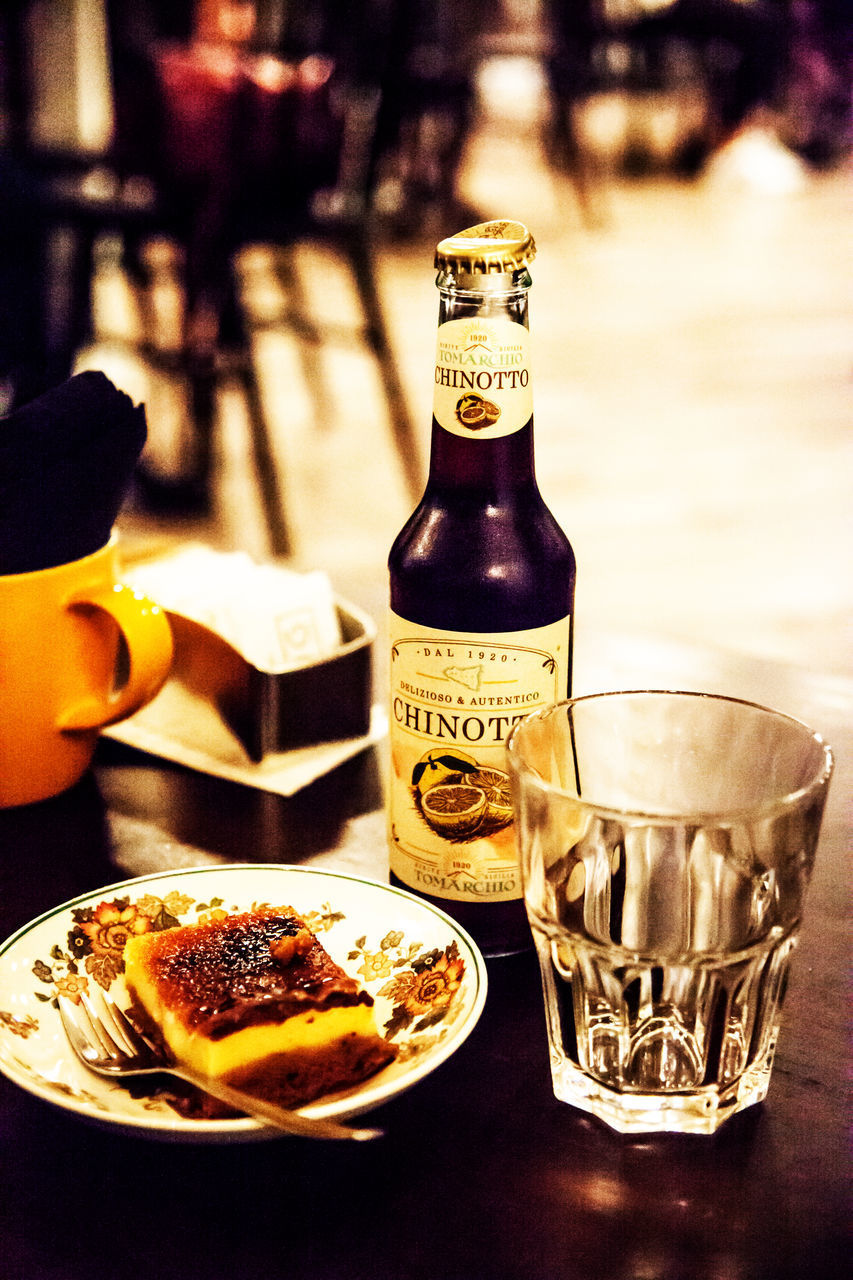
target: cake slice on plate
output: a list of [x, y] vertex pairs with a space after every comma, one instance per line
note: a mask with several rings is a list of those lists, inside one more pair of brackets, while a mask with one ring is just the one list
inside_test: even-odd
[[154, 1028], [178, 1064], [292, 1108], [331, 1092], [358, 1084], [394, 1059], [397, 1050], [378, 1033], [372, 997], [333, 960], [293, 907], [264, 907], [208, 923], [188, 925], [131, 937], [125, 948], [125, 978], [136, 1008], [150, 1029]]

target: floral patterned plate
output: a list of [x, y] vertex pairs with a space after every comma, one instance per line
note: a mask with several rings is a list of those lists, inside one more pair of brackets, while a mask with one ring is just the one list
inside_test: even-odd
[[484, 960], [467, 934], [442, 912], [402, 890], [352, 876], [300, 867], [263, 865], [231, 865], [159, 873], [119, 883], [65, 903], [30, 923], [0, 946], [0, 1071], [34, 1095], [85, 1118], [147, 1136], [190, 1141], [227, 1141], [280, 1135], [248, 1118], [211, 1120], [183, 1118], [148, 1078], [136, 1079], [130, 1087], [89, 1073], [70, 1051], [59, 1018], [57, 999], [98, 985], [124, 997], [122, 948], [128, 935], [213, 918], [259, 904], [290, 905], [301, 913], [335, 960], [374, 995], [380, 1031], [399, 1048], [397, 1059], [359, 1087], [329, 1096], [304, 1108], [306, 1114], [339, 1118], [359, 1115], [393, 1098], [429, 1074], [461, 1045], [477, 1022], [486, 999], [487, 975]]

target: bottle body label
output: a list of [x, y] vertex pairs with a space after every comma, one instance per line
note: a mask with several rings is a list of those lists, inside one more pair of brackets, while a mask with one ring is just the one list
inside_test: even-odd
[[525, 425], [532, 416], [532, 380], [530, 374], [529, 334], [526, 327], [506, 317], [475, 316], [447, 321], [439, 326], [435, 367], [434, 416], [441, 427], [459, 436], [493, 439], [511, 434]]
[[473, 635], [424, 627], [391, 614], [391, 773], [388, 803], [391, 870], [403, 883], [426, 894], [454, 901], [507, 902], [522, 897], [504, 744], [511, 727], [528, 713], [566, 696], [571, 662], [571, 618], [529, 631]]

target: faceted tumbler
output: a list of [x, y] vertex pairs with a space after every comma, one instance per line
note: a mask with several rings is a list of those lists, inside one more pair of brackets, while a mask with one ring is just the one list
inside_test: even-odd
[[735, 699], [696, 693], [641, 691], [588, 696], [551, 706], [516, 724], [507, 747], [526, 906], [541, 966], [554, 1090], [558, 1098], [594, 1114], [621, 1132], [674, 1131], [712, 1134], [727, 1117], [763, 1099], [768, 1088], [788, 970], [809, 882], [833, 763], [830, 748], [805, 725], [772, 710]]

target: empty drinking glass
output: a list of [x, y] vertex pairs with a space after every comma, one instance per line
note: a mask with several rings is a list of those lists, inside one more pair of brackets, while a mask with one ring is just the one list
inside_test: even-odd
[[541, 964], [554, 1088], [557, 1097], [600, 1117], [617, 1130], [711, 1133], [730, 1115], [763, 1099], [768, 1087], [788, 969], [811, 873], [833, 762], [830, 750], [818, 735], [790, 717], [747, 702], [705, 694], [642, 691], [595, 695], [568, 701], [533, 714], [514, 727], [507, 748], [527, 911]]

